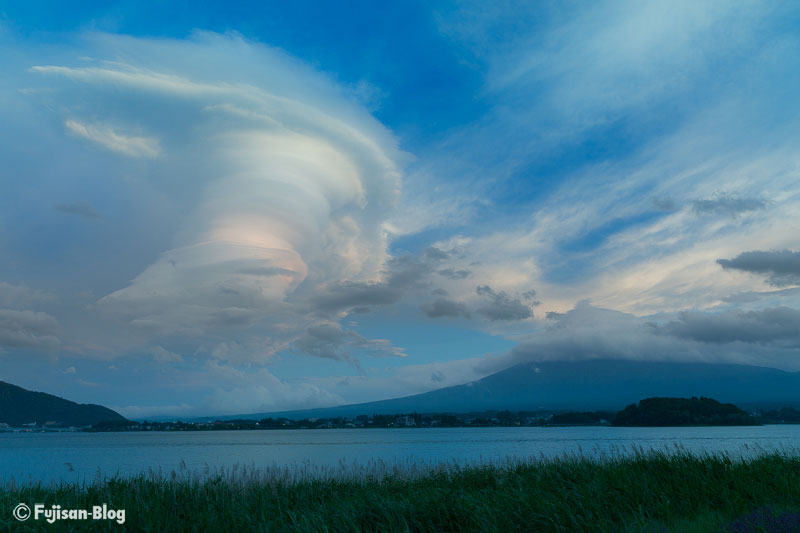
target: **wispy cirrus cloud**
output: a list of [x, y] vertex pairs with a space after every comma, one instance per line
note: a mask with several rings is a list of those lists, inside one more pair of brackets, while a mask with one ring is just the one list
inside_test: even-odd
[[57, 212], [73, 215], [76, 215], [88, 219], [104, 219], [103, 215], [97, 211], [88, 203], [72, 203], [68, 204], [55, 204], [52, 209]]
[[[70, 133], [89, 140], [102, 146], [107, 149], [132, 157], [147, 157], [151, 158], [159, 156], [161, 152], [158, 139], [151, 137], [131, 136], [122, 134], [108, 126], [95, 124], [89, 124], [73, 120], [65, 120], [65, 127]], [[45, 72], [46, 70], [39, 70]]]

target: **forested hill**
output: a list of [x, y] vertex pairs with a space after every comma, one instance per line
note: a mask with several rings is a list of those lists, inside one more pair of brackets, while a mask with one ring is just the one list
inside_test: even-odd
[[123, 416], [116, 412], [103, 406], [91, 404], [80, 404], [52, 395], [40, 392], [35, 392], [4, 382], [0, 381], [0, 422], [15, 427], [33, 423], [40, 426], [46, 425], [56, 427], [84, 427], [104, 421], [117, 420], [126, 420]]
[[735, 405], [728, 403], [721, 403], [713, 399], [704, 397], [680, 398], [656, 398], [642, 399], [638, 404], [631, 404], [617, 414], [612, 421], [613, 425], [622, 426], [688, 426], [711, 425], [717, 426], [724, 425], [759, 425], [759, 421]]

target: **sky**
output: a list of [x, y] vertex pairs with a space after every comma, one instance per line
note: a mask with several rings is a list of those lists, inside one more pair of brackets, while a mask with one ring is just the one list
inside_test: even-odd
[[606, 358], [743, 363], [800, 372], [800, 8], [795, 3], [749, 1], [469, 2], [44, 2], [11, 0], [0, 7], [0, 380], [78, 401], [104, 404], [129, 417], [184, 417], [303, 409], [398, 397], [469, 382], [522, 362]]

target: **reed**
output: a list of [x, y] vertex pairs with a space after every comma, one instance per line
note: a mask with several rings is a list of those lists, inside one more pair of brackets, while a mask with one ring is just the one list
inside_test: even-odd
[[81, 522], [59, 521], [52, 525], [28, 521], [21, 525], [10, 514], [18, 502], [58, 504], [65, 508], [86, 508], [103, 503], [126, 512], [126, 531], [431, 531], [660, 531], [800, 531], [800, 454], [795, 450], [760, 453], [744, 459], [722, 454], [695, 455], [682, 450], [632, 450], [605, 456], [565, 455], [557, 459], [510, 459], [502, 463], [465, 465], [408, 462], [393, 466], [379, 461], [360, 465], [342, 463], [333, 469], [313, 466], [257, 468], [241, 466], [226, 470], [191, 471], [184, 466], [172, 472], [151, 471], [131, 478], [99, 478], [90, 483], [51, 485], [6, 481], [0, 492], [0, 527], [15, 531], [26, 528], [61, 531], [123, 529], [112, 521]]

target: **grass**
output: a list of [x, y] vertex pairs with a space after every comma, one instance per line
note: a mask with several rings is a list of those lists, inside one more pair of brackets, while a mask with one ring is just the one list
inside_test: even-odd
[[[800, 531], [800, 455], [796, 452], [765, 453], [743, 461], [723, 455], [694, 455], [680, 450], [640, 452], [597, 459], [569, 455], [553, 460], [510, 461], [505, 464], [461, 467], [456, 464], [391, 467], [377, 463], [363, 469], [341, 465], [341, 469], [233, 469], [227, 472], [173, 472], [168, 475], [152, 472], [131, 478], [114, 478], [81, 485], [65, 484], [53, 486], [8, 483], [0, 491], [0, 530], [104, 531], [123, 528], [132, 531], [323, 531], [336, 532], [377, 531], [604, 531], [615, 532]], [[19, 502], [58, 505], [65, 509], [86, 508], [105, 503], [111, 508], [127, 510], [124, 527], [110, 521], [59, 521], [52, 525], [30, 520], [19, 524], [10, 513]]]

